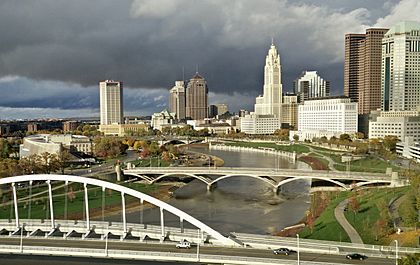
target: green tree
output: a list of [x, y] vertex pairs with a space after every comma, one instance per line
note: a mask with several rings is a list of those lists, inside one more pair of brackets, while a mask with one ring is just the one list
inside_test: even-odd
[[299, 137], [296, 133], [293, 137], [293, 138], [295, 142], [299, 141]]
[[390, 151], [394, 151], [396, 148], [396, 143], [398, 142], [398, 138], [395, 136], [385, 136], [383, 140], [383, 145], [386, 150]]

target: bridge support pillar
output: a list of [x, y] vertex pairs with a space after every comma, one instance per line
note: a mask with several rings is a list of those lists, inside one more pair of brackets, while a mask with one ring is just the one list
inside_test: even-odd
[[163, 208], [160, 208], [160, 215], [161, 231], [161, 237], [160, 241], [163, 242], [165, 238], [164, 220], [164, 213]]
[[17, 199], [16, 187], [15, 183], [12, 183], [12, 188], [13, 196], [14, 206], [15, 216], [16, 228], [19, 228], [20, 227], [19, 218], [18, 208]]
[[273, 190], [274, 195], [278, 195], [278, 187], [274, 187]]
[[54, 229], [55, 227], [54, 213], [53, 202], [52, 189], [51, 185], [51, 181], [49, 180], [47, 180], [48, 189], [50, 210], [51, 225], [51, 229]]
[[89, 209], [88, 194], [87, 183], [84, 183], [84, 188], [85, 204], [86, 220], [86, 226], [88, 227], [86, 227], [89, 232], [90, 228], [90, 222]]
[[214, 184], [208, 184], [207, 187], [207, 191], [210, 192], [215, 188], [217, 187], [217, 183], [212, 183]]

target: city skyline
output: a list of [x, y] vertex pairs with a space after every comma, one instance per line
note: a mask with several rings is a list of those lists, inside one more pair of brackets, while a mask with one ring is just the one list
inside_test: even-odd
[[[242, 2], [239, 14], [231, 17], [226, 15], [240, 2], [210, 5], [206, 0], [196, 6], [197, 10], [209, 7], [209, 13], [217, 14], [219, 22], [207, 16], [197, 24], [197, 16], [189, 16], [194, 10], [189, 7], [184, 10], [184, 14], [174, 21], [172, 29], [168, 23], [179, 10], [187, 6], [186, 1], [173, 1], [158, 11], [151, 8], [159, 1], [121, 1], [118, 5], [104, 0], [90, 18], [86, 12], [77, 12], [84, 5], [51, 3], [49, 8], [28, 4], [24, 5], [11, 1], [2, 3], [1, 31], [6, 40], [0, 52], [0, 89], [5, 96], [0, 99], [0, 119], [84, 116], [99, 116], [99, 106], [97, 82], [104, 79], [116, 79], [124, 82], [126, 88], [124, 98], [126, 114], [148, 115], [168, 107], [167, 92], [175, 80], [181, 80], [183, 66], [186, 76], [192, 76], [198, 63], [210, 86], [209, 103], [226, 102], [235, 113], [240, 109], [252, 110], [255, 97], [261, 93], [263, 82], [261, 72], [264, 62], [263, 57], [272, 36], [282, 56], [284, 92], [292, 91], [294, 81], [304, 69], [316, 70], [326, 79], [331, 81], [331, 95], [343, 95], [344, 47], [344, 34], [354, 32], [361, 32], [370, 27], [389, 27], [401, 20], [415, 20], [420, 8], [420, 4], [413, 0], [393, 1], [379, 1], [375, 3], [354, 3], [338, 6], [331, 1], [306, 0], [295, 3], [288, 1], [265, 1], [264, 5], [273, 9], [260, 22], [244, 21], [241, 17], [253, 10], [256, 16], [267, 11], [251, 2]], [[93, 21], [104, 9], [113, 7], [115, 13], [120, 15], [119, 19], [103, 18]], [[299, 18], [308, 14], [319, 15], [324, 18], [311, 22], [299, 22]], [[190, 37], [181, 42], [176, 40], [187, 32], [198, 41], [186, 44]], [[291, 24], [283, 23], [280, 16], [288, 17], [287, 11], [295, 15]], [[57, 24], [50, 28], [45, 26], [46, 20], [49, 24]], [[153, 45], [147, 46], [142, 39], [148, 40]], [[109, 32], [104, 32], [104, 25], [109, 25]], [[117, 34], [119, 27], [128, 29]], [[13, 29], [14, 20], [21, 21]], [[62, 13], [65, 8], [72, 17]], [[117, 38], [110, 38], [112, 32], [116, 33]], [[139, 23], [148, 24], [142, 28]]]

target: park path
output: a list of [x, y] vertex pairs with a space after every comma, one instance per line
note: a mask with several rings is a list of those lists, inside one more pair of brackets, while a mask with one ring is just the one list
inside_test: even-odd
[[347, 205], [348, 203], [348, 199], [346, 199], [339, 203], [336, 208], [335, 207], [334, 214], [336, 219], [346, 232], [348, 235], [352, 243], [364, 244], [360, 236], [356, 230], [354, 228], [347, 220], [344, 215], [344, 209]]
[[314, 153], [320, 156], [324, 159], [328, 161], [328, 166], [331, 171], [338, 171], [335, 167], [336, 162], [329, 157], [330, 156], [325, 156], [324, 154], [320, 153], [315, 149], [308, 145], [307, 146], [310, 150], [311, 153]]

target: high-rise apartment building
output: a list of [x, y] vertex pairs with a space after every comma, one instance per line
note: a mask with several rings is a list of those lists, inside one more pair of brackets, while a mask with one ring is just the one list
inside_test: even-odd
[[318, 75], [317, 71], [304, 71], [294, 82], [294, 92], [298, 97], [301, 103], [305, 100], [310, 99], [322, 97], [326, 97], [330, 95], [330, 82], [324, 79]]
[[203, 119], [208, 117], [208, 88], [206, 80], [200, 75], [197, 72], [190, 80], [187, 86], [186, 93], [186, 118], [197, 120]]
[[273, 42], [270, 48], [266, 57], [266, 61], [264, 71], [264, 78], [263, 95], [256, 98], [255, 110], [255, 114], [260, 115], [275, 115], [279, 119], [281, 118], [282, 92], [282, 84], [281, 67], [280, 56]]
[[123, 97], [122, 90], [123, 86], [122, 82], [110, 80], [106, 80], [99, 83], [100, 91], [100, 125], [120, 124], [124, 123], [123, 122]]
[[381, 107], [383, 111], [407, 111], [416, 110], [420, 103], [420, 23], [416, 22], [405, 21], [396, 24], [386, 33], [382, 41], [382, 76], [381, 80], [382, 86], [382, 105]]
[[169, 105], [169, 109], [171, 113], [175, 113], [177, 121], [178, 120], [182, 120], [186, 118], [186, 109], [185, 94], [185, 90], [184, 81], [175, 81], [175, 86], [171, 89], [170, 90]]
[[383, 36], [389, 29], [377, 28], [371, 28], [366, 30], [366, 34], [347, 34], [345, 37], [345, 57], [344, 80], [344, 94], [352, 99], [352, 101], [358, 102], [358, 108], [359, 114], [369, 114], [370, 111], [380, 108], [381, 104], [381, 45]]
[[345, 54], [344, 77], [344, 95], [350, 98], [352, 101], [357, 102], [359, 93], [359, 86], [358, 82], [360, 74], [359, 67], [359, 61], [364, 60], [360, 54], [361, 47], [367, 35], [363, 34], [345, 34]]
[[366, 34], [346, 34], [345, 39], [345, 56], [344, 79], [344, 94], [349, 97], [354, 102], [358, 102], [358, 109], [359, 115], [358, 130], [368, 136], [369, 124], [368, 126], [369, 114], [372, 110], [377, 110], [381, 105], [381, 45], [383, 36], [389, 30], [382, 28], [371, 28], [366, 30]]

